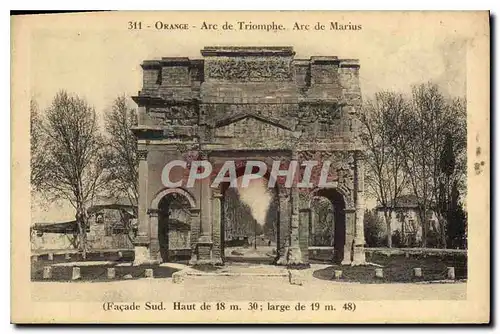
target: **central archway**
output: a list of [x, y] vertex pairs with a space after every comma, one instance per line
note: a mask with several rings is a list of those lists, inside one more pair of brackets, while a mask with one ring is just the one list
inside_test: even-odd
[[[268, 189], [269, 173], [257, 179], [252, 180], [247, 188], [241, 188], [241, 182], [246, 167], [244, 163], [236, 169], [236, 181], [237, 187], [230, 187], [230, 182], [224, 182], [220, 184], [221, 212], [220, 226], [221, 238], [221, 255], [224, 262], [269, 263], [274, 263], [278, 260], [281, 248], [280, 235], [280, 222], [279, 191], [277, 185]], [[256, 173], [257, 169], [251, 172]]]

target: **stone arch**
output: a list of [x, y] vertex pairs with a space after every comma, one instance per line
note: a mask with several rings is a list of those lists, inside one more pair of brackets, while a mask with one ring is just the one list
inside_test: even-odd
[[[229, 198], [230, 190], [228, 182], [221, 182], [218, 188], [213, 188], [212, 192], [214, 200], [213, 203], [217, 207], [216, 212], [220, 213], [213, 216], [216, 218], [213, 222], [214, 226], [218, 226], [219, 230], [219, 239], [214, 241], [220, 249], [221, 256], [223, 261], [227, 260], [225, 252], [226, 243], [229, 239], [225, 240], [228, 236], [226, 231], [227, 223], [226, 218], [228, 214], [226, 205], [229, 203]], [[283, 196], [284, 187], [281, 187], [277, 181], [275, 186], [267, 189], [271, 195], [271, 202], [265, 217], [265, 224], [269, 222], [273, 213], [274, 215], [274, 225], [271, 227], [274, 228], [276, 239], [276, 257], [273, 259], [275, 263], [284, 252], [284, 245], [287, 239], [284, 235], [289, 234], [281, 230], [285, 224], [280, 224], [281, 216], [281, 206], [283, 201], [279, 199]], [[253, 161], [258, 161], [267, 165], [267, 172], [262, 176], [266, 186], [269, 181], [271, 168], [273, 159], [267, 156], [256, 157], [251, 159]], [[242, 161], [237, 163], [235, 170], [236, 178], [243, 176], [246, 168], [246, 161]], [[236, 201], [243, 203], [240, 198]], [[268, 261], [265, 258], [263, 262]], [[256, 172], [255, 167], [253, 172]]]
[[[169, 237], [165, 235], [170, 233], [162, 222], [165, 216], [161, 206], [164, 199], [165, 199], [172, 194], [179, 194], [185, 199], [190, 210], [192, 217], [197, 211], [196, 201], [190, 192], [182, 188], [164, 188], [157, 193], [152, 200], [148, 211], [150, 226], [150, 231], [151, 241], [150, 250], [152, 258], [161, 262], [169, 259]], [[191, 224], [197, 224], [196, 215], [190, 219], [192, 219]], [[192, 241], [191, 239], [189, 248], [192, 249]]]
[[338, 193], [342, 196], [345, 206], [346, 209], [353, 208], [354, 206], [352, 202], [351, 197], [348, 190], [344, 187], [340, 187], [324, 188], [316, 187], [309, 192], [306, 200], [301, 201], [301, 205], [303, 205], [302, 209], [306, 210], [310, 210], [312, 202], [315, 196], [323, 196], [323, 195], [317, 193], [323, 192], [334, 191]]
[[311, 224], [314, 224], [313, 219], [313, 207], [312, 203], [315, 197], [322, 197], [327, 199], [335, 209], [334, 212], [332, 229], [334, 232], [332, 241], [333, 245], [333, 261], [339, 263], [343, 260], [345, 252], [345, 248], [348, 243], [348, 222], [347, 222], [349, 207], [349, 196], [346, 196], [345, 188], [339, 187], [333, 187], [331, 188], [315, 188], [309, 193], [309, 197], [306, 206], [304, 210], [308, 210], [310, 213], [309, 228], [311, 228]]
[[166, 196], [170, 194], [175, 193], [182, 195], [187, 199], [191, 207], [192, 208], [196, 208], [196, 201], [195, 199], [190, 192], [182, 188], [165, 188], [163, 189], [157, 193], [151, 202], [150, 209], [153, 210], [158, 210], [158, 207], [161, 200]]

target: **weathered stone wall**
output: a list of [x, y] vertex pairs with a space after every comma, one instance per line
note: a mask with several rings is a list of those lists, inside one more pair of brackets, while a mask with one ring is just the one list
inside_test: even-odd
[[[147, 158], [147, 178], [141, 177], [148, 187], [143, 187], [142, 207], [149, 206], [155, 195], [162, 190], [161, 173], [164, 165], [171, 160], [185, 158], [185, 152], [203, 151], [209, 157], [215, 153], [227, 153], [229, 158], [236, 156], [237, 152], [268, 151], [268, 155], [260, 154], [262, 158], [277, 158], [275, 151], [296, 152], [303, 158], [314, 158], [311, 154], [303, 156], [303, 152], [313, 151], [319, 154], [322, 161], [328, 158], [334, 159], [332, 174], [345, 198], [348, 209], [354, 208], [353, 153], [362, 149], [359, 137], [359, 121], [357, 116], [361, 106], [361, 94], [359, 84], [359, 65], [357, 60], [342, 59], [332, 56], [314, 56], [309, 59], [294, 59], [295, 51], [290, 47], [208, 47], [201, 51], [203, 59], [173, 58], [143, 61], [143, 86], [135, 100], [139, 106], [139, 124], [135, 130], [141, 149], [149, 152]], [[206, 214], [220, 211], [210, 190], [201, 196], [201, 188], [188, 190], [196, 201], [198, 211], [192, 213], [191, 247], [198, 249], [197, 258], [209, 256], [220, 257], [220, 225]], [[290, 246], [290, 236], [291, 204], [283, 197], [280, 213], [280, 236], [282, 248]], [[301, 249], [306, 245], [308, 230], [299, 227], [298, 237]], [[203, 242], [198, 244], [196, 239], [204, 232]], [[348, 227], [349, 239], [353, 235]], [[351, 225], [352, 217], [347, 219]]]

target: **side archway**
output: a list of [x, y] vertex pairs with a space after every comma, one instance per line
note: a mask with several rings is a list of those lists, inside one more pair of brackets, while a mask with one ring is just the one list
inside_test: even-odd
[[[309, 238], [310, 246], [333, 246], [333, 261], [337, 263], [343, 261], [346, 250], [347, 234], [346, 209], [348, 208], [348, 197], [341, 188], [317, 188], [309, 193], [308, 201], [304, 204], [310, 212], [309, 229], [310, 236]], [[326, 205], [330, 207], [324, 212], [316, 212], [319, 202], [324, 210]], [[319, 219], [322, 214], [322, 228], [318, 228]], [[318, 236], [316, 232], [326, 234]], [[322, 244], [315, 244], [311, 241], [319, 242]], [[330, 224], [328, 227], [324, 224]]]
[[187, 259], [191, 257], [192, 249], [192, 234], [191, 227], [196, 220], [192, 213], [196, 210], [196, 200], [187, 190], [180, 188], [167, 188], [158, 192], [151, 202], [149, 213], [151, 233], [151, 248], [152, 256], [156, 259], [163, 262]]

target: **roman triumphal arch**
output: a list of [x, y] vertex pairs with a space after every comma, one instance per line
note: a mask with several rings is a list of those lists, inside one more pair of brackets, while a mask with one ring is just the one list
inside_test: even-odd
[[[344, 264], [361, 264], [365, 262], [363, 225], [364, 203], [364, 189], [363, 150], [359, 136], [360, 126], [358, 116], [361, 106], [361, 95], [359, 83], [359, 62], [352, 59], [340, 59], [334, 56], [314, 56], [307, 59], [296, 59], [293, 47], [205, 47], [201, 52], [201, 59], [172, 57], [143, 61], [143, 86], [134, 100], [139, 105], [138, 124], [133, 130], [138, 140], [139, 178], [138, 232], [135, 242], [136, 263], [162, 261], [162, 242], [158, 231], [160, 208], [166, 196], [185, 197], [185, 217], [190, 225], [189, 243], [191, 263], [223, 263], [221, 233], [223, 211], [221, 187], [211, 187], [212, 176], [196, 181], [192, 187], [166, 187], [162, 181], [162, 172], [165, 165], [174, 160], [192, 161], [206, 160], [216, 166], [229, 160], [242, 161], [257, 160], [271, 166], [274, 161], [330, 161], [328, 187], [299, 188], [296, 183], [289, 187], [280, 187], [277, 191], [280, 241], [277, 250], [276, 264], [298, 265], [308, 263], [309, 232], [315, 216], [311, 203], [316, 196], [323, 196], [335, 206], [335, 231], [334, 250], [336, 257]], [[170, 179], [181, 179], [185, 177], [186, 169], [172, 168]]]

